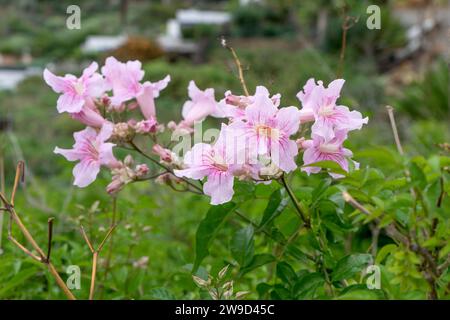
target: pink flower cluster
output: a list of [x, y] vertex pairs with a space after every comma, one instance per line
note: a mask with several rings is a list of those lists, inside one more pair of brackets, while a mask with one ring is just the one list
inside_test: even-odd
[[[336, 105], [344, 80], [334, 80], [326, 89], [320, 80], [317, 85], [314, 79], [310, 79], [298, 96], [302, 104], [302, 110], [294, 106], [280, 108], [280, 94], [271, 96], [265, 87], [259, 86], [253, 96], [237, 96], [228, 91], [224, 99], [217, 103], [211, 95], [212, 89], [205, 90], [202, 96], [208, 96], [208, 100], [193, 99], [190, 111], [196, 108], [201, 116], [195, 120], [202, 120], [207, 112], [212, 116], [229, 118], [229, 124], [223, 124], [217, 141], [212, 145], [201, 143], [195, 145], [184, 157], [184, 169], [174, 171], [177, 176], [199, 180], [207, 177], [207, 181], [203, 186], [205, 194], [211, 196], [211, 204], [220, 204], [231, 200], [234, 194], [233, 187], [234, 178], [253, 180], [258, 183], [275, 179], [283, 172], [288, 173], [298, 168], [295, 159], [300, 149], [304, 149], [303, 160], [305, 165], [327, 160], [335, 161], [347, 172], [349, 168], [348, 162], [352, 152], [342, 146], [349, 131], [361, 128], [369, 120], [356, 111], [349, 111], [348, 107]], [[300, 125], [313, 120], [311, 140], [301, 138], [296, 141], [293, 137], [298, 133]], [[320, 172], [320, 167], [306, 166], [301, 169], [309, 174]], [[338, 178], [336, 174], [330, 173], [333, 177]]]
[[[63, 155], [68, 161], [81, 161], [74, 167], [73, 174], [75, 178], [74, 184], [80, 187], [84, 187], [95, 181], [101, 166], [105, 166], [117, 173], [120, 168], [124, 169], [124, 164], [116, 159], [111, 150], [116, 145], [107, 141], [114, 137], [119, 138], [129, 138], [135, 131], [141, 133], [151, 133], [157, 131], [158, 124], [156, 120], [155, 104], [154, 100], [167, 85], [170, 80], [169, 76], [155, 83], [147, 81], [142, 83], [144, 72], [139, 61], [120, 62], [113, 57], [108, 57], [101, 70], [101, 74], [97, 72], [98, 65], [94, 62], [84, 70], [80, 78], [70, 74], [60, 78], [45, 68], [43, 76], [46, 82], [54, 91], [61, 94], [57, 102], [57, 109], [59, 113], [67, 112], [75, 119], [88, 126], [87, 128], [74, 134], [75, 142], [72, 149], [61, 149], [57, 147], [54, 152]], [[138, 121], [131, 120], [127, 123], [115, 123], [105, 118], [102, 113], [122, 112], [126, 109], [132, 109], [136, 106], [130, 103], [127, 107], [124, 103], [131, 100], [136, 101], [145, 119]], [[113, 178], [113, 182], [107, 189], [113, 193], [129, 180]], [[147, 174], [148, 168], [138, 166], [134, 173], [128, 175], [135, 179]], [[112, 92], [108, 96], [106, 92]], [[120, 180], [122, 185], [117, 182]]]
[[[189, 100], [182, 106], [182, 120], [177, 123], [171, 120], [166, 127], [174, 133], [189, 135], [194, 131], [193, 126], [210, 116], [225, 119], [213, 143], [197, 143], [181, 158], [158, 140], [159, 133], [165, 131], [165, 126], [157, 122], [155, 100], [170, 81], [169, 76], [157, 82], [143, 82], [144, 72], [139, 61], [120, 62], [110, 56], [98, 74], [98, 65], [94, 62], [85, 70], [80, 78], [70, 75], [59, 77], [45, 69], [43, 78], [60, 96], [57, 103], [58, 112], [68, 112], [72, 117], [89, 127], [75, 134], [75, 143], [72, 150], [56, 148], [55, 152], [63, 155], [70, 161], [80, 161], [73, 170], [76, 185], [82, 187], [89, 185], [96, 177], [102, 165], [112, 170], [113, 179], [107, 190], [111, 193], [118, 192], [125, 184], [145, 179], [150, 170], [145, 164], [134, 167], [131, 157], [122, 161], [116, 160], [112, 152], [113, 146], [134, 145], [133, 140], [136, 135], [150, 135], [149, 144], [154, 155], [159, 156], [161, 165], [166, 171], [158, 175], [158, 181], [174, 181], [181, 184], [183, 179], [206, 180], [203, 186], [203, 192], [211, 197], [211, 204], [220, 204], [232, 200], [234, 179], [247, 180], [257, 183], [267, 183], [297, 169], [296, 156], [303, 151], [303, 163], [301, 170], [309, 174], [322, 170], [312, 164], [326, 160], [336, 162], [343, 170], [348, 171], [352, 152], [342, 146], [349, 132], [358, 129], [369, 121], [360, 114], [336, 103], [345, 80], [340, 79], [334, 80], [326, 88], [321, 81], [309, 80], [297, 96], [302, 106], [301, 110], [295, 106], [281, 107], [281, 94], [271, 95], [266, 87], [258, 86], [252, 96], [236, 95], [229, 91], [225, 92], [224, 98], [217, 102], [213, 88], [202, 90], [192, 80], [188, 87]], [[114, 114], [137, 108], [141, 110], [142, 120], [130, 119], [120, 122], [113, 121]], [[310, 140], [299, 136], [299, 127], [308, 122], [312, 122]], [[340, 178], [337, 174], [330, 173], [334, 178]]]
[[[309, 165], [316, 162], [323, 161], [333, 161], [339, 164], [347, 172], [349, 167], [348, 160], [352, 155], [352, 152], [348, 149], [344, 148], [343, 144], [347, 137], [348, 132], [354, 130], [361, 129], [363, 125], [368, 123], [368, 118], [362, 118], [361, 112], [355, 111], [350, 111], [348, 107], [336, 104], [345, 80], [339, 79], [332, 81], [326, 89], [321, 80], [316, 84], [315, 79], [309, 79], [303, 89], [296, 95], [302, 104], [302, 123], [310, 121], [315, 121], [311, 128], [311, 134], [312, 140], [301, 141], [301, 147], [305, 149], [303, 157], [304, 165]], [[310, 166], [306, 166], [301, 169], [309, 174], [319, 172], [321, 168]], [[340, 175], [330, 174], [336, 178]], [[355, 167], [360, 165], [354, 161]]]

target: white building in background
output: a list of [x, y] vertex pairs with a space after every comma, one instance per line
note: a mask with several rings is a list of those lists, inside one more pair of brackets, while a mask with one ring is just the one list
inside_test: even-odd
[[263, 2], [263, 0], [239, 0], [239, 4], [242, 6], [246, 6], [252, 4], [258, 3], [259, 4]]
[[166, 36], [175, 39], [180, 39], [182, 38], [181, 27], [179, 22], [175, 19], [169, 19], [166, 26]]
[[125, 35], [108, 36], [106, 35], [95, 35], [91, 36], [88, 36], [85, 41], [81, 48], [83, 53], [96, 53], [110, 51], [116, 49], [122, 45], [126, 42], [128, 37]]
[[40, 75], [42, 74], [42, 70], [40, 68], [28, 67], [26, 68], [0, 68], [0, 90], [11, 90], [15, 89], [20, 82], [31, 76]]
[[230, 22], [232, 17], [230, 13], [226, 12], [216, 11], [208, 11], [193, 9], [185, 9], [176, 11], [176, 19], [181, 26], [198, 25], [204, 24], [215, 25], [222, 25], [226, 24]]
[[183, 39], [182, 34], [181, 25], [177, 19], [171, 19], [167, 21], [165, 34], [158, 37], [157, 41], [159, 45], [165, 52], [174, 53], [183, 53], [192, 54], [196, 52], [198, 48], [196, 44], [191, 41], [187, 41]]
[[227, 12], [217, 11], [206, 11], [194, 9], [183, 9], [177, 11], [175, 19], [171, 19], [167, 21], [165, 34], [164, 34], [157, 38], [158, 43], [164, 51], [171, 53], [189, 54], [193, 54], [198, 51], [198, 46], [195, 42], [183, 39], [182, 32], [182, 28], [197, 25], [214, 25], [218, 26], [228, 24], [232, 18], [231, 14]]

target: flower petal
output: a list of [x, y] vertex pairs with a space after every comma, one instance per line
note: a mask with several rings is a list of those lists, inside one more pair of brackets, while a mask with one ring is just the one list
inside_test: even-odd
[[203, 189], [205, 194], [211, 197], [210, 203], [213, 205], [217, 205], [222, 204], [228, 202], [232, 199], [234, 193], [233, 186], [234, 178], [231, 173], [220, 171], [216, 171], [209, 175], [206, 183], [204, 184]]
[[70, 82], [66, 79], [64, 77], [60, 77], [55, 75], [47, 69], [45, 69], [43, 73], [43, 77], [45, 81], [55, 92], [60, 93], [70, 90], [71, 86]]
[[83, 106], [85, 102], [82, 96], [73, 94], [71, 93], [65, 93], [59, 97], [57, 101], [57, 109], [59, 113], [67, 112], [72, 113], [76, 113], [81, 111]]
[[254, 102], [245, 109], [247, 119], [250, 123], [255, 124], [265, 124], [270, 125], [273, 118], [278, 110], [271, 99], [264, 95], [256, 95]]
[[64, 149], [57, 147], [55, 147], [54, 152], [55, 154], [59, 154], [63, 156], [69, 161], [76, 161], [81, 159], [82, 157], [82, 156], [77, 150], [71, 149]]
[[279, 109], [275, 117], [276, 124], [278, 129], [279, 129], [288, 136], [295, 134], [299, 130], [300, 122], [300, 117], [301, 113], [299, 111], [296, 107], [290, 106], [292, 107], [287, 107]]
[[89, 160], [85, 160], [87, 161], [82, 161], [75, 166], [73, 170], [73, 174], [75, 179], [73, 184], [81, 188], [85, 187], [92, 183], [96, 178], [100, 170], [100, 163], [95, 161]]

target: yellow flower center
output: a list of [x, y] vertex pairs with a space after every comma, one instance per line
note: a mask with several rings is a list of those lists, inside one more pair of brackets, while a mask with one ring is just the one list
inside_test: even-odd
[[324, 153], [334, 153], [338, 152], [339, 148], [337, 145], [333, 144], [322, 144], [321, 146], [320, 144], [319, 150]]
[[278, 140], [280, 137], [280, 133], [278, 129], [269, 127], [270, 126], [264, 125], [257, 125], [256, 128], [256, 132], [258, 136], [265, 136], [274, 140]]
[[215, 154], [212, 156], [213, 166], [222, 171], [226, 171], [228, 170], [228, 166], [225, 162], [225, 161], [220, 155], [216, 154]]
[[77, 81], [73, 86], [74, 86], [75, 91], [78, 95], [82, 95], [84, 92], [84, 87], [83, 83]]
[[328, 106], [324, 106], [319, 109], [319, 114], [323, 116], [329, 116], [333, 114], [334, 112], [334, 106], [332, 105], [326, 105]]

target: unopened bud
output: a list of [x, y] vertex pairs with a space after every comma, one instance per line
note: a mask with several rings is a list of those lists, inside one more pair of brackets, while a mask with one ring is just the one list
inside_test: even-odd
[[226, 274], [228, 270], [229, 266], [228, 264], [227, 266], [226, 266], [222, 269], [219, 271], [218, 275], [219, 279], [222, 279]]
[[158, 144], [154, 144], [156, 145], [153, 145], [152, 150], [155, 154], [159, 156], [162, 162], [163, 161], [168, 163], [172, 162], [172, 152], [169, 150], [164, 148]]
[[206, 288], [209, 284], [209, 282], [201, 278], [194, 275], [192, 277], [194, 281], [198, 286]]

